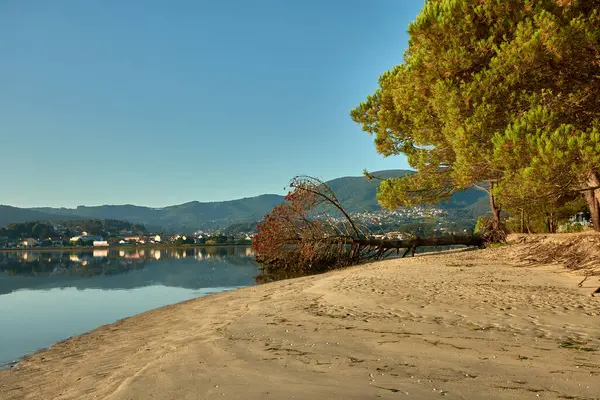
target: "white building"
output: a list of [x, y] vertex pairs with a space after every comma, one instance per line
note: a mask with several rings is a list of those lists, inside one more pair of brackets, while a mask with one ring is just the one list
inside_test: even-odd
[[145, 244], [146, 242], [143, 237], [139, 236], [127, 236], [129, 237], [125, 237], [122, 239], [129, 243], [134, 243]]
[[39, 242], [35, 239], [31, 238], [26, 238], [28, 239], [23, 240], [22, 245], [26, 247], [32, 247], [37, 245], [38, 243]]
[[81, 240], [86, 243], [92, 243], [98, 241], [103, 241], [103, 238], [98, 236], [92, 236], [80, 235], [82, 236], [77, 236], [70, 238], [70, 243], [75, 243]]

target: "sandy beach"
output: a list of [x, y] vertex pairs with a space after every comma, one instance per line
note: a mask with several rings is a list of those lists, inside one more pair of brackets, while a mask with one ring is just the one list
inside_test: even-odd
[[61, 342], [22, 361], [17, 368], [0, 372], [0, 399], [359, 399], [436, 398], [442, 396], [453, 399], [600, 399], [600, 298], [589, 295], [600, 286], [598, 276], [589, 278], [578, 288], [583, 273], [567, 270], [559, 263], [540, 262], [540, 258], [526, 260], [518, 255], [540, 243], [383, 261], [328, 273], [221, 293], [154, 310]]

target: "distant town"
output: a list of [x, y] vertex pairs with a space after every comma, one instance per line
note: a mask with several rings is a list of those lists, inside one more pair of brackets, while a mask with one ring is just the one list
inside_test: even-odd
[[[191, 233], [181, 233], [149, 232], [143, 225], [130, 223], [126, 221], [90, 219], [54, 222], [41, 221], [14, 223], [0, 229], [0, 249], [63, 248], [77, 248], [84, 247], [101, 248], [133, 246], [237, 245], [250, 245], [256, 232], [256, 223], [238, 223], [224, 229], [199, 229]], [[456, 219], [449, 215], [447, 210], [435, 207], [416, 206], [392, 211], [380, 210], [351, 213], [352, 218], [361, 225], [367, 228], [374, 238], [400, 239], [412, 234], [425, 235], [436, 235], [472, 233], [472, 224], [457, 225]]]
[[196, 245], [250, 245], [254, 232], [241, 232], [225, 234], [218, 231], [211, 231], [199, 230], [191, 234], [168, 234], [160, 232], [147, 232], [143, 225], [137, 225], [122, 221], [110, 220], [85, 220], [83, 221], [69, 221], [58, 223], [30, 222], [10, 224], [6, 227], [0, 228], [0, 248], [7, 249], [56, 248], [73, 248], [86, 247], [101, 248], [135, 246], [148, 246], [171, 245], [175, 246]]

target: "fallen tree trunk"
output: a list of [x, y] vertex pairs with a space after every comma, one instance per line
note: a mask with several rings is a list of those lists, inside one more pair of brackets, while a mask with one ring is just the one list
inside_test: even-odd
[[[461, 245], [482, 247], [486, 242], [484, 238], [478, 235], [468, 236], [462, 236], [456, 235], [454, 236], [449, 236], [422, 238], [418, 237], [409, 239], [401, 240], [369, 239], [353, 238], [349, 241], [355, 249], [359, 252], [367, 250], [377, 258], [382, 258], [389, 254], [390, 250], [405, 248], [406, 250], [401, 257], [404, 257], [410, 252], [415, 255], [417, 247], [426, 246], [444, 246]], [[375, 253], [372, 252], [375, 248]]]
[[311, 177], [295, 177], [289, 185], [295, 189], [286, 195], [286, 201], [276, 206], [258, 225], [258, 233], [253, 239], [252, 246], [256, 253], [255, 260], [261, 264], [261, 281], [317, 273], [385, 258], [394, 251], [405, 248], [404, 257], [410, 252], [414, 255], [418, 246], [451, 246], [455, 245], [482, 246], [490, 240], [484, 236], [450, 236], [396, 240], [370, 239], [372, 235], [367, 227], [362, 227], [355, 223], [328, 186], [319, 180]]
[[[290, 240], [275, 257], [267, 257], [257, 254], [255, 261], [261, 264], [261, 274], [255, 279], [260, 283], [302, 276], [326, 271], [332, 269], [350, 266], [383, 259], [392, 254], [395, 250], [406, 249], [402, 256], [404, 257], [411, 252], [414, 257], [417, 247], [426, 246], [445, 246], [462, 245], [479, 247], [485, 245], [485, 240], [479, 235], [473, 236], [450, 236], [408, 239], [404, 240], [367, 239], [348, 237], [335, 237], [323, 238], [310, 242], [294, 239]], [[302, 260], [302, 251], [298, 251], [298, 248], [304, 248], [319, 249], [311, 252], [314, 256], [309, 259]]]
[[478, 235], [474, 235], [472, 236], [441, 236], [443, 237], [415, 238], [400, 240], [370, 239], [352, 239], [351, 243], [361, 246], [370, 246], [385, 249], [414, 248], [422, 246], [441, 246], [456, 245], [479, 246], [484, 246], [484, 241], [482, 237]]

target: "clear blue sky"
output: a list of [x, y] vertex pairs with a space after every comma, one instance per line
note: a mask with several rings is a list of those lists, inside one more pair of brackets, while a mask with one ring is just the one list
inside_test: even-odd
[[291, 176], [308, 173], [325, 179], [361, 174], [362, 170], [408, 168], [404, 157], [384, 158], [376, 153], [371, 137], [352, 122], [348, 112], [377, 87], [377, 77], [400, 61], [408, 40], [407, 27], [423, 5], [423, 0], [236, 0], [205, 1], [99, 0], [30, 1], [8, 0], [0, 2], [0, 185], [0, 204], [23, 206], [67, 206], [127, 203], [161, 207], [194, 200], [215, 201], [252, 196], [264, 193], [281, 193]]

